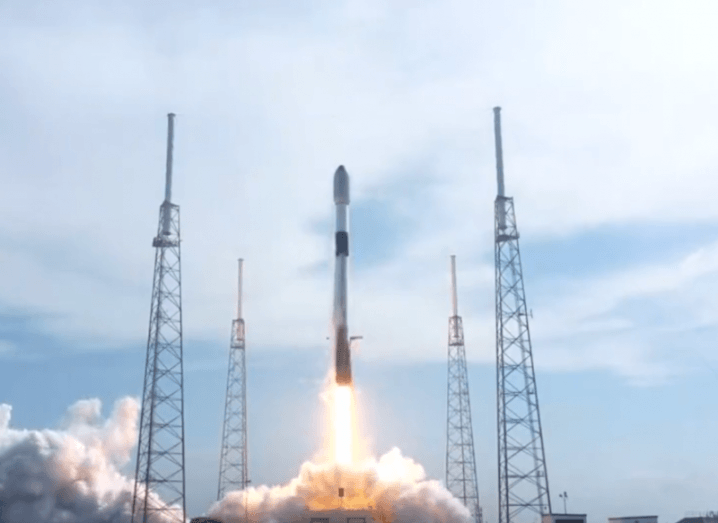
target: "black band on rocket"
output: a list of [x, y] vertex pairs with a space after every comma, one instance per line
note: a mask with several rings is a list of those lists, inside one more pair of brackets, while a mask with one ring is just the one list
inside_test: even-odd
[[336, 256], [343, 255], [348, 256], [348, 233], [343, 231], [337, 231], [336, 234]]

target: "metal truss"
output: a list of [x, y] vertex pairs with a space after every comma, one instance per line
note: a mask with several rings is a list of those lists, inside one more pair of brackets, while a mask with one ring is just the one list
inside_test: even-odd
[[248, 484], [247, 408], [246, 385], [245, 340], [245, 325], [241, 315], [241, 300], [242, 260], [239, 260], [239, 295], [238, 318], [233, 320], [230, 347], [227, 384], [220, 463], [218, 494], [218, 499], [222, 499], [227, 492], [234, 490], [244, 490]]
[[173, 115], [169, 115], [168, 166], [166, 197], [160, 208], [160, 217], [157, 235], [154, 239], [155, 257], [152, 297], [146, 358], [135, 482], [132, 507], [132, 522], [155, 523], [186, 522], [185, 483], [184, 407], [183, 386], [180, 228], [179, 206], [170, 203], [171, 185], [171, 163]]
[[476, 467], [467, 369], [462, 319], [457, 313], [457, 301], [455, 263], [455, 257], [451, 256], [451, 262], [453, 315], [449, 319], [448, 352], [447, 432], [446, 465], [446, 488], [469, 509], [475, 522], [482, 523], [482, 510], [480, 506]]
[[540, 417], [519, 247], [519, 236], [516, 224], [513, 199], [498, 195], [495, 205], [495, 249], [497, 388], [499, 479], [499, 523], [514, 523], [520, 520], [520, 515], [525, 512], [523, 521], [534, 521], [528, 517], [551, 513], [548, 479]]

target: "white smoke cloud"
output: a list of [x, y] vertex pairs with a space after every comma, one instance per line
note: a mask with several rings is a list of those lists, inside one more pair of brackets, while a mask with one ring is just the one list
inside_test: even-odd
[[[265, 486], [251, 487], [244, 491], [229, 492], [223, 499], [210, 508], [209, 517], [218, 519], [224, 523], [274, 523], [300, 520], [306, 518], [307, 510], [315, 511], [343, 509], [367, 510], [375, 521], [391, 521], [395, 523], [469, 523], [471, 519], [468, 509], [436, 480], [427, 480], [423, 467], [409, 458], [402, 456], [400, 449], [395, 448], [377, 460], [372, 458], [355, 467], [337, 467], [332, 464], [317, 464], [305, 461], [300, 470], [299, 476], [285, 485], [271, 487]], [[338, 498], [338, 489], [341, 485], [346, 492], [343, 498]], [[245, 504], [249, 511], [245, 520]]]
[[[101, 418], [101, 402], [96, 399], [79, 401], [70, 407], [59, 430], [23, 430], [10, 427], [12, 406], [0, 403], [0, 522], [6, 523], [129, 523], [131, 519], [131, 507], [134, 482], [121, 474], [120, 469], [130, 458], [132, 449], [137, 440], [138, 403], [135, 399], [127, 397], [116, 402], [111, 417], [105, 421]], [[155, 495], [155, 503], [161, 503]]]
[[[139, 406], [135, 399], [127, 397], [116, 402], [112, 415], [106, 420], [101, 417], [101, 402], [96, 399], [78, 401], [69, 408], [58, 430], [25, 430], [11, 427], [12, 406], [0, 403], [0, 523], [130, 523], [134, 481], [121, 474], [120, 469], [127, 464], [136, 441]], [[424, 468], [395, 448], [378, 459], [370, 458], [358, 465], [341, 467], [331, 464], [307, 462], [303, 464], [297, 477], [285, 485], [251, 487], [245, 492], [231, 492], [210, 508], [210, 516], [226, 523], [245, 523], [245, 503], [249, 510], [247, 521], [253, 523], [271, 523], [295, 521], [305, 518], [309, 511], [323, 511], [343, 508], [366, 511], [377, 521], [390, 521], [394, 523], [470, 523], [469, 511], [436, 480], [427, 480]], [[162, 504], [158, 496], [152, 495], [152, 504]], [[163, 523], [160, 517], [152, 517], [150, 523]], [[344, 497], [338, 498], [338, 486], [344, 489]]]

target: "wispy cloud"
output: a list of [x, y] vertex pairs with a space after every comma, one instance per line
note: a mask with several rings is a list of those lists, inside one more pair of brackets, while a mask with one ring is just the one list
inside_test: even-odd
[[[163, 189], [164, 112], [178, 112], [174, 194], [182, 209], [185, 334], [224, 345], [234, 302], [235, 258], [246, 258], [245, 303], [249, 340], [254, 346], [321, 347], [327, 331], [331, 286], [331, 234], [315, 224], [331, 223], [331, 172], [342, 162], [352, 175], [357, 251], [351, 284], [351, 326], [364, 336], [364, 357], [422, 359], [443, 357], [448, 309], [448, 254], [459, 255], [460, 302], [472, 359], [493, 361], [492, 201], [495, 190], [490, 107], [503, 104], [508, 192], [515, 195], [520, 229], [534, 243], [577, 235], [602, 225], [715, 223], [716, 117], [712, 99], [718, 77], [709, 52], [717, 42], [705, 10], [716, 8], [709, 2], [689, 2], [677, 15], [669, 2], [657, 2], [649, 13], [636, 4], [614, 1], [597, 8], [556, 1], [539, 9], [506, 4], [489, 7], [457, 1], [422, 3], [340, 2], [326, 8], [261, 6], [179, 3], [170, 15], [139, 3], [118, 8], [69, 3], [51, 19], [25, 9], [7, 7], [0, 39], [0, 64], [5, 72], [0, 85], [10, 117], [1, 128], [0, 169], [5, 185], [0, 197], [0, 218], [4, 224], [0, 300], [5, 306], [42, 312], [53, 334], [101, 348], [144, 342], [152, 268], [151, 240]], [[578, 277], [552, 296], [528, 293], [536, 315], [532, 325], [543, 354], [536, 361], [551, 368], [606, 368], [630, 376], [667, 376], [676, 368], [654, 337], [666, 327], [678, 332], [711, 324], [712, 308], [702, 293], [716, 272], [714, 245], [675, 264], [653, 265], [637, 260]], [[662, 310], [658, 318], [640, 318], [640, 310], [621, 310], [640, 300]]]
[[705, 347], [695, 343], [693, 333], [700, 329], [718, 330], [718, 308], [711, 296], [718, 285], [718, 242], [713, 242], [686, 255], [678, 263], [642, 264], [594, 279], [578, 279], [564, 285], [557, 296], [542, 296], [545, 304], [536, 308], [537, 319], [534, 323], [535, 339], [544, 346], [541, 362], [550, 367], [572, 370], [583, 368], [605, 368], [614, 370], [638, 382], [661, 381], [677, 374], [693, 372], [705, 362]]

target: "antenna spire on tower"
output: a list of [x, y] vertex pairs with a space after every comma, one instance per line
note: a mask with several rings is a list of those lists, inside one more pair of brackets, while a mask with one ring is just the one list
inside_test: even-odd
[[170, 113], [167, 115], [168, 119], [167, 151], [166, 158], [166, 173], [165, 196], [165, 201], [171, 204], [172, 188], [172, 179], [173, 157], [174, 127], [174, 123], [175, 113]]
[[452, 316], [458, 316], [458, 302], [457, 295], [456, 272], [456, 265], [455, 261], [456, 257], [455, 255], [451, 255], [451, 278], [452, 300]]
[[497, 182], [496, 215], [498, 228], [503, 231], [506, 227], [505, 191], [504, 180], [503, 155], [502, 147], [500, 106], [493, 109], [494, 115], [495, 154], [496, 156]]
[[175, 113], [168, 113], [168, 120], [167, 146], [166, 163], [165, 199], [161, 207], [161, 212], [162, 234], [167, 237], [171, 234], [172, 208], [171, 198], [172, 194], [172, 180], [173, 158], [174, 126]]
[[241, 257], [238, 261], [238, 293], [237, 298], [238, 302], [237, 309], [237, 319], [242, 319], [242, 276], [243, 260]]
[[503, 157], [501, 133], [501, 116], [500, 114], [501, 108], [497, 106], [493, 108], [494, 114], [494, 123], [495, 145], [496, 166], [497, 172], [497, 195], [500, 197], [505, 197], [503, 161]]

